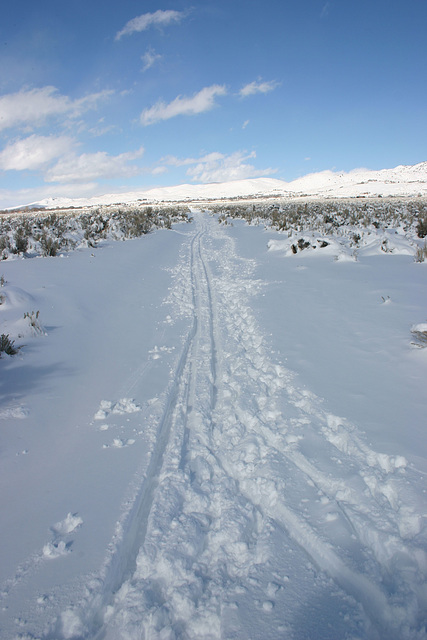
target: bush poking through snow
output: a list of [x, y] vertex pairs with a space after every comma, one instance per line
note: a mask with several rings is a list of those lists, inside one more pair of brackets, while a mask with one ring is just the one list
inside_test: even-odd
[[401, 228], [405, 233], [409, 231], [417, 232], [419, 237], [425, 237], [427, 233], [427, 216], [425, 199], [379, 199], [371, 198], [366, 200], [344, 199], [298, 202], [278, 198], [275, 202], [259, 200], [255, 203], [244, 202], [213, 205], [210, 209], [219, 214], [222, 221], [225, 217], [246, 219], [249, 224], [263, 224], [276, 230], [302, 233], [306, 230], [315, 231], [322, 235], [333, 234], [346, 237], [357, 247], [362, 240], [361, 228], [369, 231]]
[[11, 249], [10, 242], [8, 235], [4, 234], [3, 233], [0, 237], [0, 249], [1, 259], [7, 259], [7, 255], [9, 250]]
[[56, 240], [50, 236], [48, 236], [46, 232], [43, 232], [39, 239], [40, 246], [42, 251], [42, 255], [45, 257], [55, 257], [60, 249], [61, 247], [61, 243], [58, 239]]
[[427, 323], [420, 323], [412, 327], [411, 332], [415, 340], [412, 344], [419, 348], [423, 348], [427, 347]]
[[423, 238], [427, 236], [427, 215], [423, 215], [425, 216], [419, 218], [417, 226], [417, 234], [419, 238]]
[[423, 247], [417, 247], [416, 253], [414, 258], [415, 262], [420, 263], [424, 262], [427, 258], [427, 246], [425, 243]]
[[23, 255], [28, 258], [35, 255], [56, 256], [61, 251], [70, 250], [83, 245], [94, 247], [101, 241], [109, 239], [116, 240], [135, 238], [148, 233], [155, 228], [171, 229], [173, 222], [189, 222], [189, 208], [183, 205], [152, 207], [135, 204], [128, 206], [104, 206], [96, 208], [69, 209], [48, 213], [41, 210], [22, 213], [4, 212], [0, 219], [0, 259], [7, 259], [12, 255]]
[[39, 320], [39, 311], [34, 312], [33, 310], [31, 313], [29, 312], [24, 313], [24, 319], [28, 319], [29, 323], [35, 334], [43, 334], [44, 332]]
[[310, 247], [310, 242], [306, 241], [304, 238], [300, 238], [297, 243], [298, 247], [301, 251], [309, 247]]
[[23, 254], [27, 252], [29, 243], [29, 231], [28, 227], [23, 225], [24, 226], [18, 227], [14, 235], [14, 241], [15, 245], [12, 249], [12, 252], [18, 254]]
[[14, 341], [10, 339], [9, 334], [1, 334], [0, 339], [0, 358], [2, 353], [6, 353], [6, 354], [11, 356], [17, 354], [18, 350], [14, 345]]

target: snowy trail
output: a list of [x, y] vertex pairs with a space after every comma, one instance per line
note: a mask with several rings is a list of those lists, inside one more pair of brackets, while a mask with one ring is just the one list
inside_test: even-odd
[[[189, 317], [189, 329], [168, 384], [149, 464], [137, 497], [115, 540], [104, 572], [83, 603], [64, 612], [48, 638], [146, 639], [189, 638], [343, 638], [424, 639], [427, 609], [425, 533], [419, 497], [411, 492], [411, 469], [403, 457], [377, 453], [368, 447], [352, 424], [323, 410], [321, 399], [295, 385], [295, 375], [273, 360], [267, 340], [257, 325], [249, 303], [264, 285], [253, 278], [254, 262], [240, 258], [232, 238], [216, 219], [195, 211], [195, 231], [185, 244], [169, 299], [176, 317]], [[313, 619], [313, 634], [300, 635], [301, 620], [309, 609]]]

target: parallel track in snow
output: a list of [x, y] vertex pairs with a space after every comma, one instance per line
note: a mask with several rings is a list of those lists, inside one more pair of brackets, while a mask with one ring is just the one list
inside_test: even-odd
[[[253, 279], [253, 264], [238, 257], [232, 240], [213, 218], [195, 212], [196, 228], [188, 243], [187, 285], [191, 310], [190, 327], [169, 384], [163, 413], [146, 475], [97, 592], [77, 613], [86, 631], [79, 637], [110, 640], [121, 638], [176, 638], [213, 640], [248, 637], [248, 630], [273, 629], [294, 639], [299, 637], [291, 605], [302, 585], [316, 598], [333, 584], [343, 614], [351, 617], [331, 636], [318, 626], [316, 638], [344, 637], [343, 631], [368, 638], [420, 639], [425, 630], [425, 612], [422, 592], [425, 579], [425, 552], [416, 544], [420, 528], [415, 511], [405, 504], [405, 460], [376, 453], [367, 447], [348, 422], [326, 413], [319, 398], [295, 386], [294, 375], [273, 361], [250, 307], [250, 299], [261, 285]], [[292, 576], [299, 579], [292, 596]], [[59, 622], [53, 637], [61, 637]]]

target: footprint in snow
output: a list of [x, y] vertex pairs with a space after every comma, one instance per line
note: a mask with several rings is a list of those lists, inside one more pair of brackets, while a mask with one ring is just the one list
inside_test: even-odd
[[153, 360], [160, 359], [162, 354], [167, 353], [171, 353], [174, 349], [174, 347], [169, 348], [165, 346], [161, 347], [156, 346], [151, 350], [149, 352]]
[[43, 546], [42, 557], [48, 559], [55, 559], [67, 555], [71, 552], [72, 541], [65, 542], [62, 538], [77, 530], [83, 523], [82, 518], [77, 513], [73, 514], [70, 511], [63, 520], [58, 522], [51, 527], [51, 530], [54, 535], [54, 539]]
[[109, 445], [104, 443], [103, 447], [104, 449], [112, 447], [113, 448], [125, 448], [125, 447], [133, 445], [135, 443], [135, 439], [129, 439], [125, 441], [120, 438], [114, 438], [113, 442]]
[[98, 410], [94, 416], [94, 420], [105, 420], [111, 413], [120, 415], [134, 413], [141, 411], [141, 407], [135, 403], [132, 399], [128, 398], [121, 398], [118, 402], [114, 403], [111, 401], [103, 400], [100, 402], [100, 406]]
[[55, 559], [67, 555], [71, 552], [71, 546], [72, 542], [65, 543], [65, 541], [60, 541], [56, 543], [54, 542], [50, 542], [44, 545], [42, 552], [44, 558], [51, 559]]
[[66, 535], [74, 531], [83, 524], [83, 520], [77, 513], [73, 515], [70, 511], [64, 520], [57, 523], [51, 527], [52, 531], [57, 535], [61, 536]]

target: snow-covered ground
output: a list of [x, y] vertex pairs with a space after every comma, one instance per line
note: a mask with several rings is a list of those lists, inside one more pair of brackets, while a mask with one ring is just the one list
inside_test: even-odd
[[322, 249], [291, 252], [292, 238], [238, 221], [226, 226], [204, 212], [194, 211], [194, 221], [124, 242], [107, 242], [98, 248], [77, 250], [61, 257], [6, 260], [2, 266], [1, 333], [10, 334], [22, 348], [16, 356], [0, 358], [0, 418], [0, 626], [2, 639], [168, 639], [419, 640], [426, 637], [427, 611], [426, 481], [427, 349], [421, 348], [412, 330], [423, 331], [427, 318], [427, 264], [413, 262], [414, 248], [399, 235], [392, 253], [381, 250], [381, 237], [355, 255], [334, 242]]

